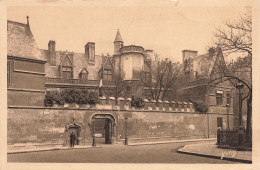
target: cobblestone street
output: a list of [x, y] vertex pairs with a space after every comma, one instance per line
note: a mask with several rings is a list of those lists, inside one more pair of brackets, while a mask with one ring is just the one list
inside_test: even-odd
[[235, 162], [229, 161], [189, 155], [178, 153], [177, 154], [177, 150], [185, 145], [199, 143], [197, 142], [188, 142], [184, 143], [175, 143], [165, 144], [147, 145], [133, 146], [111, 145], [103, 145], [99, 148], [75, 149], [65, 150], [49, 151], [26, 153], [8, 154], [8, 162], [42, 162], [73, 163], [203, 163], [224, 164], [237, 163]]

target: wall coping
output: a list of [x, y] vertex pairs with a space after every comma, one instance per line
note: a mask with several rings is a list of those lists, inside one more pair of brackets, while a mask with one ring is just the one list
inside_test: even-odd
[[[191, 111], [190, 112], [186, 111], [174, 111], [152, 110], [134, 109], [125, 110], [115, 109], [106, 109], [88, 108], [71, 108], [53, 107], [39, 107], [21, 106], [9, 106], [8, 109], [26, 109], [30, 110], [34, 109], [41, 110], [67, 110], [84, 111], [107, 111], [112, 112], [110, 111], [117, 112], [141, 112], [160, 113], [172, 113], [177, 114], [182, 113], [191, 114], [208, 115], [206, 114], [223, 115], [228, 115], [225, 113], [216, 113], [212, 112], [202, 113]], [[229, 115], [233, 116], [235, 114], [233, 113], [229, 113]]]

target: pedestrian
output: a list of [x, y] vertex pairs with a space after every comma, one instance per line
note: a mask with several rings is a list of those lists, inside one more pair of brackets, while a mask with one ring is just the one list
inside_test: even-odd
[[74, 131], [73, 130], [70, 136], [70, 147], [74, 147], [75, 142], [76, 138], [75, 133], [74, 135]]

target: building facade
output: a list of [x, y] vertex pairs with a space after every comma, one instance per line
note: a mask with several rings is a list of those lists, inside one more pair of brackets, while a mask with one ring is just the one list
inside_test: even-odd
[[23, 106], [21, 107], [33, 106], [35, 107], [44, 106], [45, 88], [45, 64], [46, 62], [42, 56], [40, 51], [37, 46], [36, 42], [30, 29], [29, 21], [27, 17], [27, 24], [18, 23], [13, 21], [8, 21], [7, 24], [7, 61], [7, 94], [8, 96], [7, 103], [9, 107], [14, 106]]
[[224, 59], [223, 54], [220, 48], [210, 48], [208, 53], [201, 55], [197, 55], [197, 51], [191, 50], [183, 50], [183, 79], [180, 86], [178, 95], [182, 100], [191, 101], [201, 101], [205, 102], [208, 106], [208, 112], [213, 113], [222, 113], [233, 114], [233, 94], [234, 88], [229, 81], [225, 81], [215, 84], [215, 80], [221, 79], [226, 69], [226, 64]]
[[[130, 96], [135, 95], [142, 95], [144, 90], [139, 83], [139, 73], [141, 69], [149, 74], [150, 63], [154, 60], [153, 50], [145, 50], [142, 46], [130, 45], [125, 46], [120, 33], [118, 29], [114, 42], [114, 55], [99, 55], [95, 54], [95, 42], [88, 42], [85, 46], [84, 53], [78, 53], [56, 50], [56, 42], [52, 40], [48, 42], [48, 49], [38, 49], [37, 45], [29, 26], [29, 17], [26, 24], [8, 21], [7, 25], [8, 59], [7, 66], [8, 92], [8, 143], [39, 142], [52, 142], [67, 143], [70, 128], [77, 128], [77, 137], [80, 143], [91, 143], [93, 135], [108, 136], [110, 143], [124, 142], [126, 130], [130, 138], [163, 138], [185, 139], [192, 138], [216, 137], [217, 120], [222, 119], [226, 125], [226, 103], [233, 103], [232, 98], [229, 94], [232, 89], [226, 84], [211, 87], [207, 84], [210, 79], [218, 77], [217, 70], [225, 66], [225, 63], [220, 48], [213, 53], [197, 56], [197, 51], [183, 51], [184, 70], [185, 80], [179, 90], [181, 102], [169, 101], [157, 101], [159, 102], [145, 100], [145, 108], [139, 109], [132, 108]], [[117, 107], [114, 96], [105, 93], [107, 98], [100, 97], [100, 102], [93, 108], [87, 105], [81, 107], [73, 106], [44, 107], [45, 91], [61, 91], [67, 88], [82, 88], [96, 91], [102, 86], [112, 89], [116, 87], [115, 80], [126, 83], [122, 87], [124, 93], [119, 96], [126, 97], [119, 99]], [[204, 100], [210, 105], [209, 113], [202, 114], [194, 111], [192, 104], [187, 99]]]
[[135, 81], [139, 79], [139, 75], [135, 73], [145, 68], [144, 64], [151, 60], [153, 55], [153, 50], [145, 50], [143, 47], [134, 45], [125, 46], [120, 33], [118, 29], [114, 42], [114, 54], [110, 56], [109, 54], [105, 55], [97, 55], [95, 52], [95, 42], [88, 42], [85, 46], [85, 53], [77, 53], [65, 51], [56, 51], [56, 42], [51, 40], [48, 44], [48, 50], [41, 49], [41, 54], [47, 62], [45, 65], [45, 86], [47, 90], [60, 90], [64, 88], [78, 87], [79, 88], [87, 88], [92, 90], [96, 90], [99, 88], [101, 79], [104, 86], [112, 88], [115, 86], [114, 79], [119, 76], [121, 80], [123, 80], [129, 85], [126, 85], [124, 90], [125, 94], [129, 94], [129, 91], [136, 91], [135, 87], [131, 81], [135, 82]]

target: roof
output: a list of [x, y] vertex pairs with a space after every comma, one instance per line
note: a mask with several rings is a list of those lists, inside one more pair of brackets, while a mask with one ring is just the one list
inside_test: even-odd
[[118, 28], [117, 32], [114, 42], [123, 42], [121, 35], [119, 31], [119, 30]]
[[111, 61], [112, 57], [110, 56], [103, 56], [103, 61], [100, 68], [99, 69], [100, 72], [103, 68], [105, 68], [107, 64], [107, 62], [111, 62], [110, 63], [113, 68], [113, 62]]
[[44, 60], [44, 57], [42, 56], [40, 51], [37, 46], [36, 42], [30, 29], [30, 28], [29, 24], [25, 24], [12, 21], [7, 21], [7, 55], [9, 56], [25, 58], [32, 59], [40, 60]]
[[216, 58], [215, 54], [212, 58], [210, 58], [208, 53], [206, 54], [205, 54], [198, 56], [194, 58], [193, 59], [193, 68], [194, 74], [197, 74], [201, 76], [209, 76], [209, 74], [210, 74], [214, 64], [214, 62]]
[[192, 59], [193, 67], [194, 74], [198, 76], [209, 77], [211, 74], [215, 64], [216, 64], [216, 60], [220, 60], [219, 56], [220, 57], [223, 57], [221, 50], [222, 49], [216, 49], [216, 51], [211, 57], [208, 53], [201, 55], [200, 55]]

